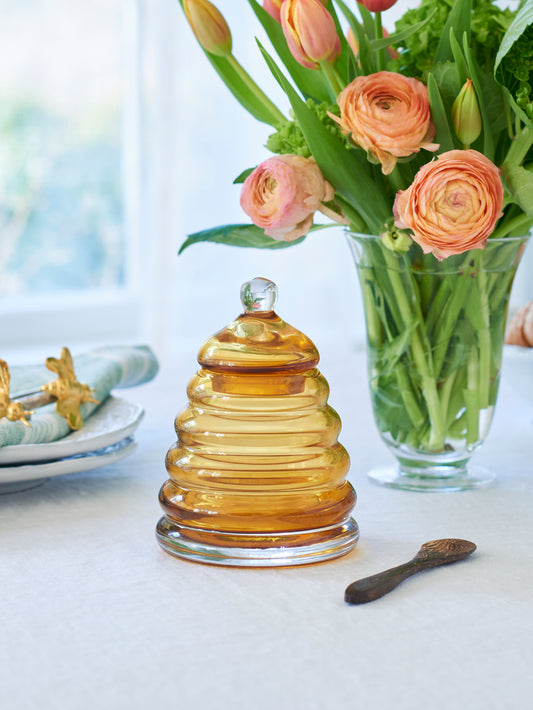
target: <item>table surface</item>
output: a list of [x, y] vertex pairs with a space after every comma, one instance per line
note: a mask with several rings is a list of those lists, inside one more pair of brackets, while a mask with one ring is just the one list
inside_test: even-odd
[[[533, 689], [532, 510], [533, 405], [504, 374], [496, 416], [488, 438], [473, 460], [497, 471], [497, 484], [489, 489], [457, 493], [419, 493], [390, 490], [371, 484], [364, 473], [372, 466], [393, 462], [375, 431], [366, 385], [364, 353], [349, 346], [326, 346], [319, 366], [331, 386], [330, 402], [344, 421], [340, 439], [352, 457], [349, 478], [359, 495], [354, 514], [362, 532], [358, 547], [345, 557], [319, 564], [279, 569], [243, 569], [202, 565], [173, 558], [158, 547], [153, 530], [161, 513], [156, 495], [165, 478], [164, 455], [175, 440], [173, 417], [186, 403], [185, 388], [197, 365], [186, 357], [163, 369], [153, 382], [125, 393], [127, 398], [144, 406], [146, 415], [137, 432], [138, 448], [133, 455], [105, 468], [57, 477], [32, 490], [0, 496], [0, 583], [1, 601], [0, 686], [1, 708], [142, 710], [159, 706], [233, 710], [326, 710], [345, 707], [386, 710], [510, 709], [530, 707]], [[342, 593], [349, 582], [410, 559], [424, 541], [444, 537], [472, 539], [479, 548], [469, 560], [416, 575], [379, 601], [360, 606], [345, 605]]]

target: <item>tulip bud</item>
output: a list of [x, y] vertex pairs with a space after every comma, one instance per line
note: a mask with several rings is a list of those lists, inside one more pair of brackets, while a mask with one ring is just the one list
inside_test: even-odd
[[208, 0], [183, 0], [183, 5], [186, 17], [199, 43], [206, 52], [220, 56], [226, 56], [231, 53], [232, 47], [232, 40], [230, 30], [224, 18], [217, 8]]
[[358, 0], [359, 3], [366, 7], [366, 9], [372, 12], [382, 12], [387, 10], [395, 4], [397, 0]]
[[264, 10], [270, 14], [277, 22], [280, 22], [280, 11], [281, 5], [283, 0], [263, 0], [262, 6]]
[[452, 119], [456, 135], [464, 146], [470, 146], [480, 135], [482, 127], [482, 122], [478, 103], [472, 82], [469, 78], [463, 86], [452, 106]]
[[284, 0], [281, 7], [281, 25], [290, 50], [295, 59], [304, 66], [311, 69], [317, 69], [320, 63], [325, 61], [332, 62], [337, 58], [341, 50], [340, 41], [333, 18], [324, 6], [320, 0]]

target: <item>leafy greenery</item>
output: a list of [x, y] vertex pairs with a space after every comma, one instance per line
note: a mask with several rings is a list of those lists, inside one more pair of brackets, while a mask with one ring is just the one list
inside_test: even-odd
[[[266, 148], [273, 153], [282, 154], [290, 153], [302, 156], [308, 158], [312, 154], [299, 123], [293, 119], [282, 122], [278, 127], [277, 132], [269, 136], [266, 143]], [[307, 99], [306, 103], [307, 107], [311, 110], [330, 133], [343, 141], [344, 137], [338, 124], [333, 121], [328, 114], [340, 115], [340, 111], [338, 105], [325, 102], [318, 103], [312, 99]]]
[[[413, 25], [425, 20], [427, 24], [396, 46], [400, 53], [399, 59], [391, 61], [389, 65], [390, 70], [417, 78], [424, 78], [432, 68], [442, 35], [443, 28], [454, 5], [454, 0], [423, 0], [418, 7], [407, 11], [396, 23], [396, 32], [407, 30]], [[505, 33], [512, 21], [514, 14], [509, 8], [503, 10], [494, 5], [492, 0], [473, 0], [473, 10], [471, 22], [471, 43], [472, 51], [483, 71], [492, 73], [494, 57]]]
[[[273, 154], [292, 154], [314, 159], [325, 178], [335, 189], [334, 211], [347, 219], [354, 230], [375, 233], [386, 231], [397, 191], [407, 189], [418, 170], [433, 157], [423, 149], [398, 159], [391, 175], [383, 175], [376, 157], [356, 145], [331, 117], [340, 113], [333, 99], [354, 77], [386, 69], [422, 80], [427, 85], [438, 153], [464, 148], [455, 131], [450, 109], [467, 79], [472, 81], [483, 130], [470, 147], [481, 152], [501, 167], [506, 193], [503, 218], [496, 227], [500, 237], [527, 226], [520, 218], [532, 212], [528, 205], [533, 204], [533, 181], [526, 166], [533, 161], [533, 101], [530, 77], [533, 66], [533, 0], [522, 2], [519, 10], [501, 9], [494, 0], [421, 0], [419, 7], [405, 12], [387, 41], [383, 36], [380, 19], [358, 4], [359, 20], [343, 0], [329, 0], [324, 5], [333, 17], [341, 48], [340, 56], [332, 63], [324, 62], [316, 69], [305, 68], [293, 57], [285, 39], [282, 28], [256, 0], [247, 1], [267, 34], [277, 58], [259, 43], [260, 50], [273, 75], [292, 104], [289, 118], [283, 117], [232, 57], [208, 57], [230, 89], [251, 113], [275, 128], [266, 141], [266, 148]], [[267, 239], [259, 238], [257, 232], [231, 229], [227, 232], [207, 230], [188, 239], [182, 248], [205, 239], [264, 248], [279, 248]], [[360, 49], [353, 55], [341, 29], [334, 5], [342, 12], [357, 40]], [[399, 52], [398, 59], [389, 59], [387, 42]], [[246, 169], [235, 179], [241, 184], [253, 169]]]
[[514, 93], [517, 105], [521, 108], [530, 119], [533, 118], [533, 97], [531, 93], [532, 89], [531, 85], [532, 81], [531, 74], [533, 70], [533, 25], [530, 25], [518, 39], [505, 57], [502, 63], [502, 69], [507, 73], [508, 77], [506, 84], [507, 88]]

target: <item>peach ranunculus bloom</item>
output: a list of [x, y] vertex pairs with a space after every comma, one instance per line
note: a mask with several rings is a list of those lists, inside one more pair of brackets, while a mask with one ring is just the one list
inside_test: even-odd
[[286, 154], [269, 158], [259, 165], [246, 179], [243, 185], [240, 201], [241, 207], [256, 225], [263, 228], [267, 235], [279, 241], [292, 241], [307, 234], [312, 224], [314, 212], [322, 207], [321, 203], [331, 201], [334, 196], [334, 189], [324, 178], [314, 160], [291, 154]]
[[383, 71], [365, 76], [356, 77], [339, 95], [337, 101], [341, 111], [340, 118], [330, 115], [352, 139], [357, 144], [373, 156], [382, 166], [382, 172], [387, 175], [391, 173], [399, 157], [407, 157], [417, 152], [422, 148], [431, 151], [437, 150], [439, 146], [431, 142], [435, 135], [435, 128], [432, 122], [429, 101], [426, 87], [419, 80], [391, 72]]
[[462, 253], [471, 249], [483, 248], [497, 221], [502, 216], [503, 190], [499, 169], [484, 155], [474, 150], [452, 150], [441, 154], [438, 158], [422, 166], [408, 189], [397, 193], [393, 209], [396, 227], [413, 230], [412, 238], [422, 247], [424, 253], [432, 253], [440, 260], [449, 256]]

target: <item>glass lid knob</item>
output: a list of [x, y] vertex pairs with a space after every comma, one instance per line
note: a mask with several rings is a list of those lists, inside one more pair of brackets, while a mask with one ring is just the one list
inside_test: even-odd
[[241, 288], [240, 293], [241, 301], [245, 312], [268, 312], [273, 310], [277, 300], [277, 287], [275, 283], [265, 278], [257, 277], [244, 283]]

